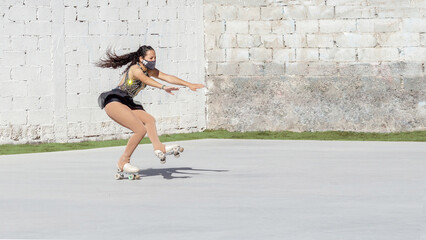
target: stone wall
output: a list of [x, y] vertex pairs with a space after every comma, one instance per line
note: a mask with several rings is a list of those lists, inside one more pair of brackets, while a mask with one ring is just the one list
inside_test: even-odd
[[204, 0], [204, 30], [206, 61], [206, 80], [209, 91], [207, 95], [207, 127], [213, 129], [226, 129], [234, 131], [272, 130], [310, 131], [340, 130], [349, 131], [382, 132], [406, 131], [426, 129], [425, 63], [426, 59], [426, 0], [314, 0], [308, 1], [226, 0]]
[[[96, 68], [93, 63], [103, 56], [107, 47], [112, 47], [118, 54], [137, 50], [140, 45], [151, 45], [156, 50], [158, 69], [191, 82], [204, 83], [204, 55], [202, 35], [203, 30], [202, 13], [202, 2], [193, 0], [86, 0], [82, 1], [64, 0], [1, 0], [0, 5], [0, 123], [0, 144], [9, 143], [44, 142], [69, 142], [87, 140], [102, 140], [128, 137], [130, 131], [113, 122], [97, 105], [97, 97], [101, 92], [112, 89], [119, 82], [122, 69], [116, 70]], [[183, 87], [174, 97], [163, 91], [147, 87], [136, 98], [157, 120], [159, 133], [193, 132], [205, 129], [205, 95], [203, 91], [193, 92]]]
[[426, 129], [425, 69], [426, 49], [426, 0], [312, 0], [308, 1], [250, 0], [88, 0], [81, 1], [63, 0], [0, 0], [0, 143], [55, 142], [70, 142], [88, 140], [102, 140], [128, 137], [131, 132], [111, 120], [97, 105], [97, 96], [117, 85], [122, 70], [98, 69], [92, 64], [105, 54], [106, 47], [112, 47], [119, 53], [134, 51], [141, 45], [152, 45], [157, 51], [158, 69], [188, 81], [208, 84], [208, 91], [193, 92], [183, 87], [174, 97], [151, 87], [145, 90], [135, 99], [142, 102], [147, 111], [156, 117], [160, 134], [200, 131], [206, 128], [239, 131], [266, 130], [318, 131], [331, 130], [389, 132]]

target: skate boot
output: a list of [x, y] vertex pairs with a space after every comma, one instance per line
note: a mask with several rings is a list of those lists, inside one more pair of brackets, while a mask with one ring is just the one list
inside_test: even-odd
[[166, 145], [165, 150], [166, 148], [166, 153], [164, 153], [160, 150], [156, 150], [154, 151], [155, 155], [159, 158], [161, 163], [163, 164], [166, 163], [166, 155], [171, 155], [173, 154], [176, 158], [179, 157], [180, 157], [180, 153], [184, 151], [184, 148], [178, 145]]
[[126, 163], [123, 167], [122, 171], [117, 165], [117, 172], [115, 175], [115, 179], [118, 180], [122, 179], [127, 177], [129, 180], [132, 180], [140, 178], [140, 175], [136, 174], [141, 170], [138, 167], [134, 166], [129, 163]]

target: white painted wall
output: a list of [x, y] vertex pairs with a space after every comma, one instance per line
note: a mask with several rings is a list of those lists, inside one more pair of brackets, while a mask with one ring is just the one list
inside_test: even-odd
[[[174, 75], [189, 82], [204, 83], [203, 14], [202, 1], [192, 0], [92, 0], [85, 1], [58, 0], [1, 0], [0, 5], [0, 85], [0, 144], [11, 143], [44, 142], [76, 142], [86, 140], [102, 140], [128, 137], [131, 132], [111, 120], [97, 105], [97, 98], [101, 92], [114, 88], [119, 81], [122, 70], [102, 69], [95, 67], [93, 63], [103, 56], [107, 47], [111, 46], [119, 53], [125, 53], [137, 50], [140, 45], [151, 45], [157, 52], [157, 68], [166, 73]], [[169, 95], [163, 91], [148, 87], [134, 99], [142, 102], [146, 110], [156, 118], [159, 133], [195, 132], [205, 129], [205, 90], [193, 92], [183, 87], [175, 96]]]

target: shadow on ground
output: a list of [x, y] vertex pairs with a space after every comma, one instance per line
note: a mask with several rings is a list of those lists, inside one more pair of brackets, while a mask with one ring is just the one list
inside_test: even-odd
[[195, 169], [188, 167], [182, 167], [180, 168], [166, 168], [154, 169], [152, 168], [144, 170], [140, 170], [139, 173], [142, 177], [159, 176], [163, 176], [164, 179], [168, 179], [183, 178], [191, 178], [191, 176], [172, 176], [172, 174], [194, 175], [198, 175], [202, 173], [199, 172], [228, 172], [228, 170], [220, 170], [200, 169]]

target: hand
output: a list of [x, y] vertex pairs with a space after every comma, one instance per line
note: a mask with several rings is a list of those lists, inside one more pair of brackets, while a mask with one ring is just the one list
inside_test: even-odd
[[176, 87], [166, 86], [164, 88], [165, 91], [172, 95], [173, 95], [175, 94], [171, 91], [176, 91], [180, 89]]
[[188, 87], [193, 91], [196, 91], [198, 89], [206, 87], [202, 84], [192, 84]]

